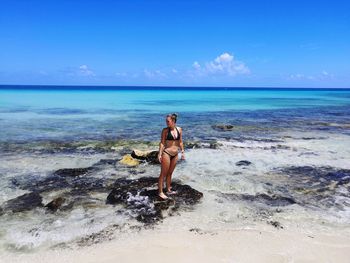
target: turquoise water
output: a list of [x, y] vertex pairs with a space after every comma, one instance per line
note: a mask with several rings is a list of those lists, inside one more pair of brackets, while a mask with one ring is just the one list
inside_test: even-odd
[[6, 90], [0, 90], [0, 103], [1, 117], [6, 117], [2, 112], [20, 111], [23, 113], [29, 111], [41, 111], [59, 108], [70, 110], [72, 114], [78, 114], [84, 112], [89, 112], [92, 114], [98, 114], [101, 110], [123, 111], [127, 111], [176, 112], [193, 112], [239, 110], [249, 110], [270, 109], [304, 107], [323, 106], [338, 106], [350, 104], [350, 90], [290, 90], [292, 89], [284, 90], [279, 89], [275, 90], [268, 89], [254, 90], [225, 90], [221, 89], [215, 90], [186, 90], [182, 89], [166, 90], [53, 90]]
[[92, 87], [17, 87], [5, 87], [0, 88], [0, 118], [2, 122], [0, 129], [0, 141], [26, 141], [52, 139], [63, 140], [98, 139], [133, 139], [154, 140], [159, 138], [158, 132], [165, 125], [164, 117], [167, 113], [176, 112], [180, 115], [178, 125], [188, 129], [188, 139], [200, 138], [207, 139], [219, 137], [223, 135], [211, 129], [211, 125], [218, 123], [230, 123], [240, 125], [255, 125], [280, 128], [306, 126], [300, 123], [301, 117], [305, 121], [348, 122], [350, 99], [350, 89], [269, 89], [187, 88], [132, 87], [118, 88]]

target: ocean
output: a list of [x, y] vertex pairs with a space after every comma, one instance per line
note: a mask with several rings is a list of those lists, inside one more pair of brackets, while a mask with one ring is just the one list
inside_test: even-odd
[[[166, 127], [165, 116], [174, 112], [178, 114], [178, 126], [182, 127], [187, 160], [179, 160], [173, 174], [174, 181], [189, 185], [204, 194], [201, 202], [190, 207], [182, 208], [172, 215], [165, 215], [160, 223], [151, 226], [155, 229], [173, 229], [210, 231], [248, 228], [260, 224], [281, 229], [300, 228], [313, 233], [318, 231], [350, 233], [350, 93], [350, 89], [252, 88], [136, 87], [0, 86], [0, 253], [32, 252], [60, 248], [75, 248], [135, 234], [147, 227], [126, 206], [105, 204], [109, 191], [94, 191], [74, 192], [72, 186], [52, 179], [56, 170], [92, 167], [98, 163], [98, 169], [85, 175], [83, 183], [92, 185], [96, 182], [112, 182], [120, 178], [136, 179], [144, 176], [159, 177], [160, 165], [143, 162], [134, 167], [125, 166], [118, 161], [134, 149], [157, 150], [162, 128]], [[55, 212], [48, 212], [46, 207], [41, 205], [19, 211], [9, 210], [9, 204], [19, 196], [39, 191], [40, 203], [44, 205], [58, 197], [64, 197], [70, 205]], [[48, 178], [52, 180], [43, 191], [41, 183]], [[141, 204], [145, 200], [138, 196], [134, 196]], [[74, 181], [74, 185], [81, 185], [81, 181]]]

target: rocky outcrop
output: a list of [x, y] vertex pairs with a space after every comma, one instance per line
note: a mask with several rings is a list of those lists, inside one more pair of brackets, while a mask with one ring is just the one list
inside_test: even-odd
[[[64, 212], [69, 212], [75, 207], [80, 206], [86, 209], [91, 209], [108, 204], [114, 205], [119, 203], [124, 207], [116, 212], [123, 213], [137, 220], [146, 224], [155, 223], [163, 219], [166, 214], [170, 215], [182, 208], [190, 209], [199, 202], [204, 195], [188, 185], [182, 184], [176, 180], [172, 182], [172, 187], [177, 193], [173, 195], [169, 195], [170, 198], [166, 200], [161, 199], [158, 195], [158, 177], [143, 177], [136, 179], [128, 179], [123, 177], [116, 180], [111, 178], [96, 177], [95, 172], [98, 172], [101, 167], [116, 166], [116, 160], [103, 159], [96, 163], [90, 167], [80, 168], [68, 168], [56, 170], [52, 174], [45, 177], [32, 177], [28, 176], [24, 179], [12, 180], [13, 186], [32, 192], [18, 197], [5, 203], [0, 210], [0, 214], [11, 212], [19, 212], [31, 210], [37, 207], [41, 207], [53, 212], [59, 211]], [[41, 194], [46, 195], [54, 192], [60, 192], [60, 195], [52, 200], [44, 206], [42, 202]], [[107, 197], [106, 201], [98, 194], [96, 199], [96, 193], [106, 193]], [[147, 158], [147, 154], [143, 157]]]
[[150, 223], [154, 223], [162, 219], [164, 210], [169, 210], [170, 213], [175, 211], [182, 206], [192, 206], [199, 202], [199, 200], [203, 197], [203, 193], [199, 192], [188, 185], [184, 185], [177, 182], [172, 182], [172, 189], [178, 192], [176, 194], [171, 196], [171, 198], [164, 200], [159, 197], [157, 188], [158, 178], [154, 177], [142, 177], [138, 179], [133, 179], [121, 178], [116, 181], [112, 190], [108, 196], [106, 203], [109, 204], [122, 204], [138, 221], [149, 224]]
[[36, 192], [30, 192], [32, 193], [27, 193], [10, 200], [4, 203], [0, 210], [0, 213], [10, 212], [14, 213], [28, 211], [34, 209], [38, 207], [42, 207], [43, 206], [42, 202], [42, 198], [40, 194]]

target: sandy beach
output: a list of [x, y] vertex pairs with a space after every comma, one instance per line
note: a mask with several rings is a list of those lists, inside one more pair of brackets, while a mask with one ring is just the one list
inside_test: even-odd
[[120, 239], [77, 250], [65, 250], [43, 251], [35, 254], [13, 255], [2, 256], [0, 262], [99, 262], [103, 263], [118, 262], [215, 262], [261, 262], [272, 263], [293, 262], [298, 263], [307, 262], [324, 263], [328, 262], [347, 263], [350, 257], [350, 236], [340, 233], [311, 233], [306, 229], [276, 229], [271, 226], [260, 225], [249, 229], [227, 229], [223, 231], [180, 231], [174, 230], [146, 231]]

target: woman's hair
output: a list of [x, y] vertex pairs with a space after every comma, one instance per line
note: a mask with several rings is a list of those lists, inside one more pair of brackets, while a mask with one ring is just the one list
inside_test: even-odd
[[178, 115], [177, 113], [171, 113], [173, 114], [168, 114], [167, 117], [171, 117], [172, 120], [176, 123]]

